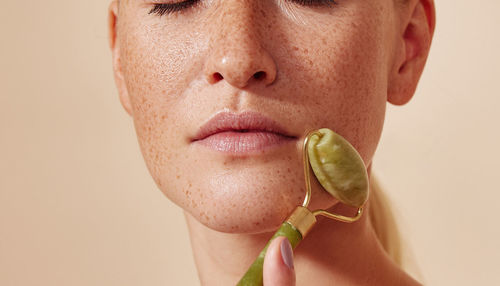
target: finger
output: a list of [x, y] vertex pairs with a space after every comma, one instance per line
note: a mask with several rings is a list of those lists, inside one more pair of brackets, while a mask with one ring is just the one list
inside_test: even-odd
[[280, 236], [273, 240], [269, 246], [264, 260], [263, 271], [264, 286], [295, 286], [295, 274], [293, 262], [293, 252], [290, 243], [286, 237]]

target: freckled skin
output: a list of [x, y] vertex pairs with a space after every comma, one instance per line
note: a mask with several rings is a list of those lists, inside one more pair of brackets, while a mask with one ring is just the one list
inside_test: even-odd
[[[307, 7], [292, 3], [280, 4], [276, 1], [227, 1], [221, 0], [201, 1], [199, 5], [173, 15], [148, 15], [153, 4], [129, 0], [120, 3], [119, 34], [120, 62], [140, 146], [148, 168], [161, 191], [174, 202], [210, 228], [225, 232], [255, 233], [274, 230], [304, 198], [304, 182], [301, 151], [302, 141], [265, 151], [261, 154], [243, 157], [225, 155], [194, 145], [190, 141], [199, 128], [216, 113], [222, 111], [257, 111], [275, 120], [291, 134], [302, 137], [310, 130], [327, 127], [342, 135], [356, 147], [367, 165], [371, 163], [382, 129], [387, 98], [388, 77], [393, 59], [389, 52], [392, 45], [393, 20], [386, 11], [394, 8], [392, 1], [339, 1], [337, 6]], [[337, 203], [313, 181], [314, 190], [311, 208], [327, 208]]]

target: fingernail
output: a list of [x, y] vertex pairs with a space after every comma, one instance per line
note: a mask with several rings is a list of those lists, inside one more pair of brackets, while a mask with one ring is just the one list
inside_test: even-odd
[[293, 251], [290, 243], [288, 239], [286, 237], [281, 243], [280, 247], [281, 251], [282, 258], [284, 263], [288, 266], [289, 269], [294, 269], [293, 258]]

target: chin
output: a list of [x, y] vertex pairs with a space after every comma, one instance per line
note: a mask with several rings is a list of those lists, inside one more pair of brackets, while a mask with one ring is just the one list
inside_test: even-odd
[[[269, 178], [269, 172], [265, 173], [253, 174], [251, 169], [244, 172], [235, 172], [213, 177], [208, 181], [208, 185], [204, 185], [204, 191], [196, 194], [190, 194], [191, 199], [190, 203], [180, 206], [201, 223], [211, 229], [226, 233], [251, 234], [274, 232], [303, 201], [305, 194], [305, 187], [301, 172], [297, 169], [298, 175], [292, 172]], [[330, 207], [336, 201], [324, 191], [318, 189], [317, 184], [313, 181], [313, 194], [310, 206], [313, 209]]]
[[189, 212], [193, 217], [202, 224], [211, 229], [220, 232], [238, 234], [254, 234], [272, 232], [278, 228], [286, 217], [286, 215], [275, 215], [265, 211], [261, 213], [257, 213], [251, 216], [242, 215], [237, 209], [233, 213], [229, 212], [226, 214], [221, 214], [219, 211], [210, 218], [210, 211], [208, 215], [200, 215], [196, 212]]
[[[245, 158], [235, 157], [207, 152], [197, 152], [196, 157], [189, 156], [161, 165], [157, 169], [151, 160], [148, 166], [158, 186], [169, 199], [201, 223], [211, 229], [226, 233], [254, 234], [268, 232], [274, 232], [289, 215], [294, 211], [296, 207], [302, 205], [305, 195], [305, 183], [301, 150], [295, 146], [290, 145], [261, 156], [249, 156]], [[333, 198], [323, 190], [312, 176], [312, 187], [313, 192], [310, 209], [329, 208], [334, 202]]]
[[264, 179], [256, 179], [253, 175], [247, 180], [242, 181], [242, 173], [220, 177], [214, 179], [208, 191], [212, 196], [208, 199], [209, 203], [200, 208], [188, 210], [196, 219], [208, 227], [217, 231], [229, 233], [257, 233], [273, 231], [281, 224], [294, 209], [298, 205], [302, 202], [304, 192], [302, 186], [283, 178], [273, 180], [269, 181]]

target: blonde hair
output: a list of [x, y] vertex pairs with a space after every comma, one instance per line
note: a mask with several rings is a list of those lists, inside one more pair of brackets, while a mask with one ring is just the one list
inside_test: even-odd
[[368, 210], [370, 222], [379, 241], [384, 249], [397, 265], [402, 266], [402, 243], [400, 233], [397, 226], [395, 218], [391, 209], [389, 200], [382, 190], [377, 179], [372, 175], [370, 178], [370, 194]]

